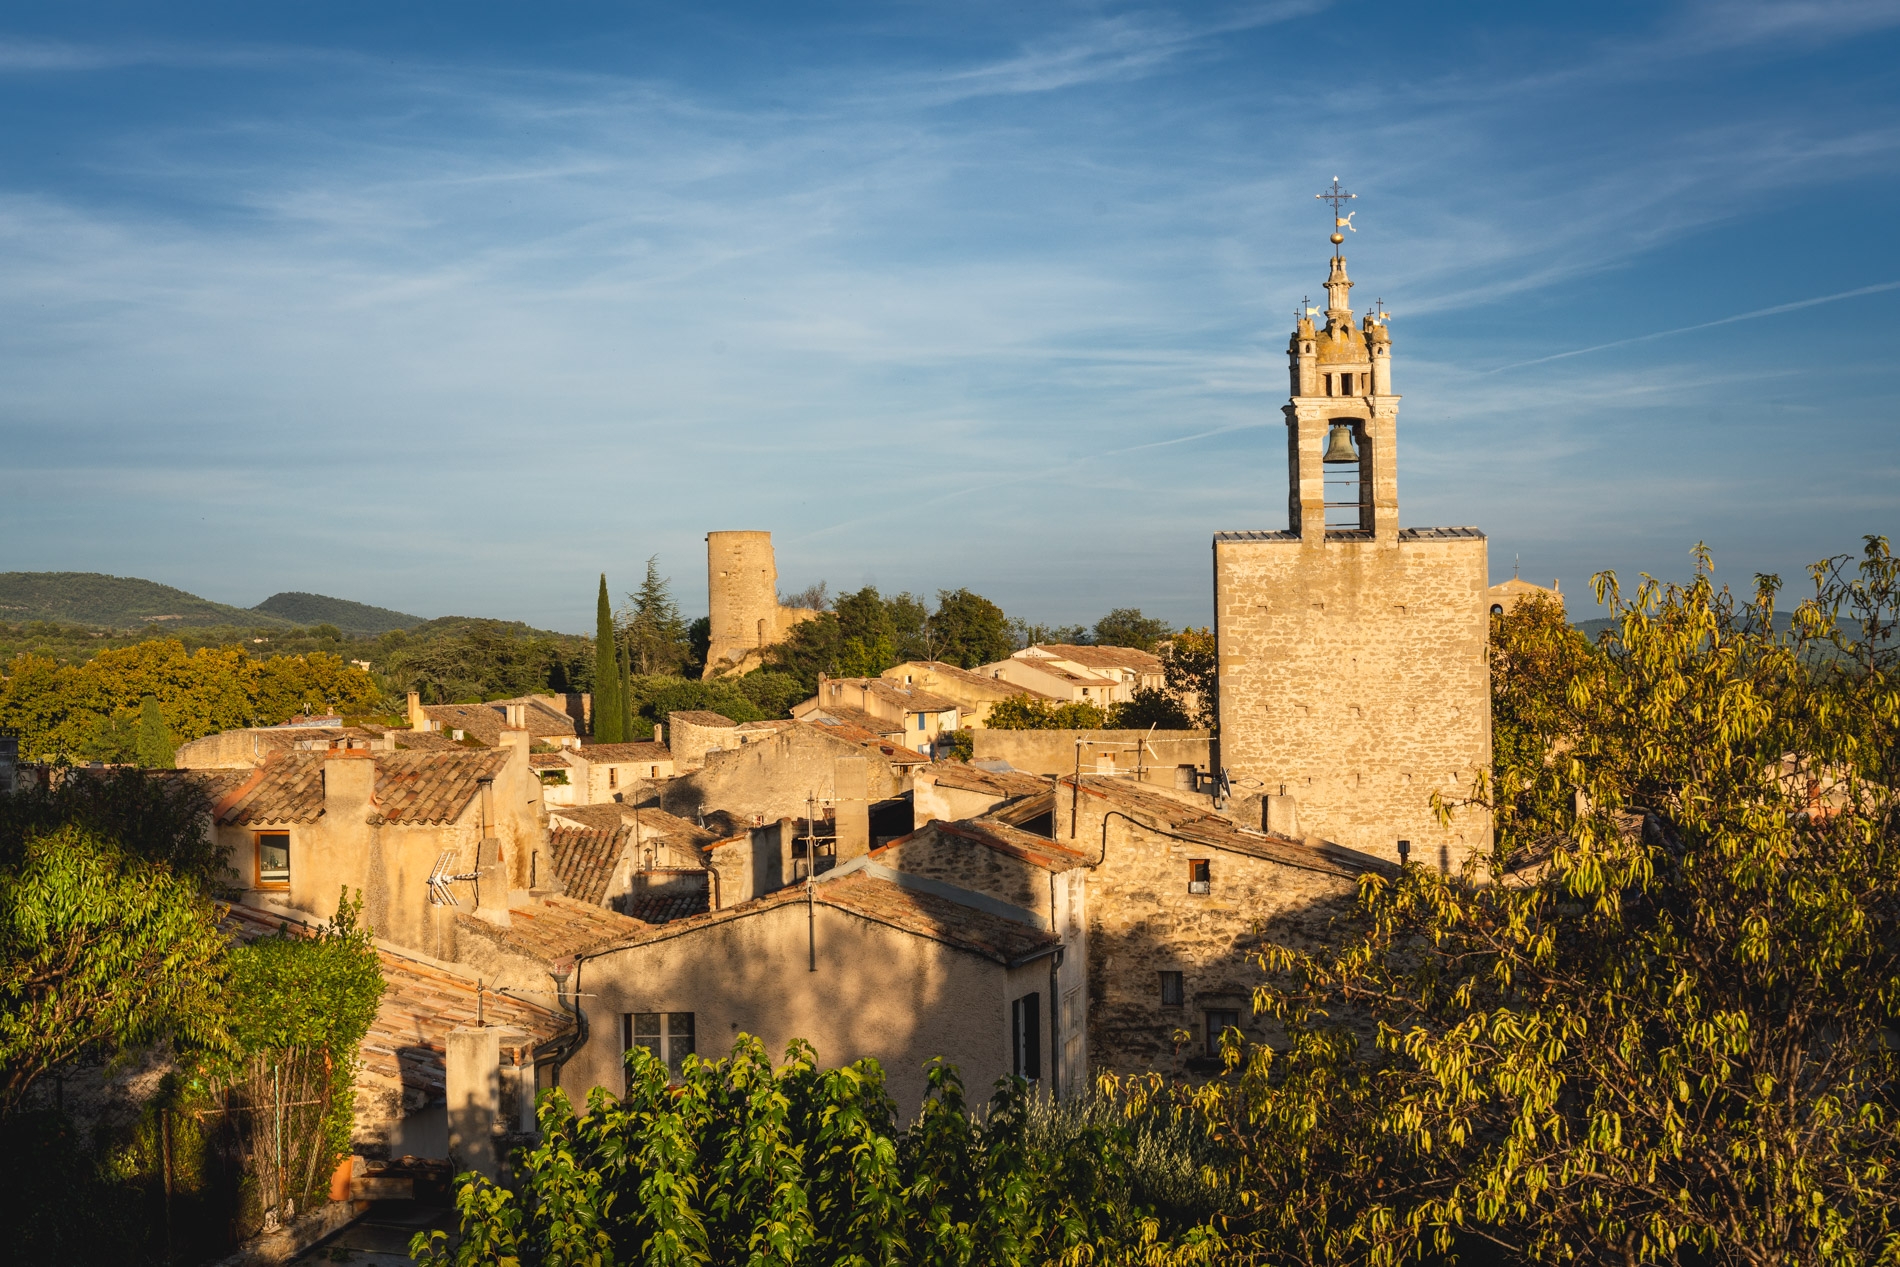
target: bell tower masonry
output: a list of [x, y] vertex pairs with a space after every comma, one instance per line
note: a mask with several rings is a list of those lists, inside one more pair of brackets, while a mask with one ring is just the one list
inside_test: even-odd
[[1352, 196], [1335, 183], [1321, 198], [1333, 202], [1335, 220], [1323, 326], [1303, 304], [1288, 346], [1290, 395], [1287, 405], [1288, 529], [1220, 532], [1213, 538], [1221, 759], [1238, 803], [1260, 806], [1261, 827], [1339, 843], [1397, 861], [1399, 840], [1409, 841], [1413, 861], [1455, 869], [1468, 851], [1491, 846], [1489, 815], [1464, 808], [1443, 828], [1430, 806], [1434, 792], [1453, 802], [1468, 797], [1490, 761], [1486, 538], [1477, 528], [1401, 528], [1396, 464], [1399, 396], [1393, 392], [1388, 314], [1379, 303], [1355, 325], [1341, 229], [1354, 230], [1341, 208]]

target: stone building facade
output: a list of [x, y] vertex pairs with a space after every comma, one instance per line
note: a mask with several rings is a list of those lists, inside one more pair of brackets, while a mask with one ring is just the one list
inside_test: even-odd
[[810, 1041], [821, 1063], [838, 1065], [869, 1056], [878, 1061], [903, 1115], [915, 1115], [925, 1094], [927, 1062], [940, 1055], [957, 1066], [974, 1102], [983, 1100], [991, 1083], [1015, 1068], [1014, 1029], [1026, 999], [1041, 1001], [1061, 939], [1051, 931], [922, 892], [859, 870], [649, 929], [578, 955], [572, 984], [586, 1015], [585, 1039], [561, 1068], [558, 1081], [579, 1101], [593, 1085], [621, 1094], [625, 1086], [624, 1052], [635, 1043], [652, 1046], [672, 1065], [690, 1051], [717, 1059], [741, 1032], [759, 1036], [776, 1061], [794, 1038]]
[[1292, 395], [1284, 410], [1288, 435], [1289, 529], [1222, 532], [1213, 537], [1221, 760], [1244, 818], [1289, 834], [1317, 837], [1395, 860], [1398, 840], [1409, 840], [1413, 858], [1453, 869], [1468, 851], [1490, 846], [1489, 816], [1467, 811], [1441, 827], [1431, 805], [1435, 792], [1452, 801], [1468, 796], [1490, 760], [1486, 539], [1476, 528], [1402, 528], [1399, 521], [1396, 426], [1399, 398], [1392, 390], [1391, 341], [1381, 314], [1371, 313], [1355, 328], [1345, 259], [1335, 254], [1327, 284], [1329, 303], [1323, 328], [1303, 314], [1288, 346]]
[[1357, 851], [1243, 830], [1212, 810], [1205, 795], [1175, 794], [1119, 777], [1086, 775], [1056, 781], [1053, 846], [1081, 855], [1086, 879], [1088, 980], [1087, 1043], [1091, 1067], [1129, 1075], [1154, 1070], [1181, 1076], [1204, 1076], [1219, 1070], [1218, 1039], [1228, 1025], [1256, 1043], [1273, 1037], [1264, 1021], [1253, 1014], [1250, 995], [1263, 976], [1251, 957], [1267, 944], [1319, 946], [1332, 920], [1350, 906], [1361, 873], [1397, 869]]
[[[365, 922], [380, 938], [439, 959], [456, 959], [454, 913], [466, 909], [505, 925], [516, 894], [525, 895], [546, 862], [546, 812], [528, 758], [529, 736], [526, 730], [503, 730], [499, 749], [446, 752], [394, 752], [348, 749], [280, 754], [239, 779], [228, 773], [212, 813], [212, 829], [245, 905], [292, 908], [320, 920], [334, 915], [340, 890], [363, 893]], [[432, 900], [430, 877], [440, 868], [450, 875], [477, 877], [450, 885], [457, 905]]]
[[815, 610], [782, 606], [778, 600], [775, 558], [769, 531], [715, 531], [707, 534], [710, 639], [703, 676], [708, 678], [741, 674], [759, 666], [762, 649], [780, 641], [797, 624], [821, 614]]

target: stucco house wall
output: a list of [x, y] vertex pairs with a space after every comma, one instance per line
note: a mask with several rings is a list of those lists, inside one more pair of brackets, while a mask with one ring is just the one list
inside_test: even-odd
[[1047, 988], [1047, 967], [1038, 961], [1017, 970], [823, 904], [813, 906], [811, 926], [804, 901], [782, 900], [732, 917], [585, 959], [580, 984], [589, 1021], [589, 1038], [565, 1066], [560, 1081], [576, 1099], [597, 1084], [619, 1094], [624, 1088], [625, 1017], [636, 1012], [693, 1012], [699, 1055], [719, 1058], [741, 1031], [759, 1036], [777, 1060], [794, 1037], [808, 1040], [827, 1067], [870, 1056], [879, 1062], [902, 1114], [915, 1115], [925, 1092], [924, 1064], [939, 1055], [957, 1066], [974, 1100], [984, 1100], [992, 1083], [1010, 1071], [1010, 1000], [1020, 994]]

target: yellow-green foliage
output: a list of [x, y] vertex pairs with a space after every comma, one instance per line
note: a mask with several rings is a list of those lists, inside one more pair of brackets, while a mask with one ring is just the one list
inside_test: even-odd
[[172, 740], [179, 743], [230, 728], [279, 723], [302, 711], [368, 711], [380, 705], [382, 696], [371, 676], [334, 654], [322, 653], [255, 660], [239, 647], [203, 648], [191, 653], [177, 640], [155, 640], [104, 652], [82, 664], [63, 664], [33, 654], [15, 658], [0, 681], [0, 725], [21, 733], [23, 755], [131, 761], [136, 753], [139, 710], [144, 697], [153, 697]]
[[1876, 537], [1860, 559], [1824, 562], [1789, 634], [1773, 632], [1774, 578], [1759, 578], [1752, 602], [1714, 586], [1706, 553], [1686, 586], [1645, 581], [1627, 602], [1607, 574], [1596, 579], [1617, 626], [1591, 649], [1546, 609], [1523, 608], [1497, 625], [1498, 786], [1450, 813], [1498, 813], [1498, 852], [1449, 877], [1422, 866], [1363, 880], [1358, 916], [1329, 950], [1271, 949], [1256, 1003], [1285, 1033], [1273, 1046], [1231, 1051], [1237, 1078], [1199, 1099], [1241, 1158], [1256, 1252], [1274, 1261], [1400, 1263], [1482, 1239], [1541, 1262], [1871, 1264], [1900, 1258], [1893, 1091], [1900, 1043], [1900, 806], [1899, 563]]

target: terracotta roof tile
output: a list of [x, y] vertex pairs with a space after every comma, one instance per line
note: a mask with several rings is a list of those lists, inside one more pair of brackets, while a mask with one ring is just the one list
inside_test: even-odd
[[409, 730], [395, 731], [397, 750], [426, 751], [466, 751], [464, 745], [442, 734]]
[[604, 901], [608, 885], [632, 835], [631, 828], [620, 823], [606, 828], [554, 826], [549, 832], [550, 856], [566, 897], [598, 906]]
[[431, 720], [438, 723], [443, 731], [460, 730], [490, 747], [498, 746], [500, 733], [505, 724], [505, 706], [512, 704], [524, 705], [524, 724], [532, 737], [544, 739], [576, 736], [573, 720], [533, 696], [475, 704], [425, 705], [422, 710]]
[[558, 895], [526, 907], [511, 907], [509, 926], [496, 925], [464, 911], [457, 914], [458, 925], [494, 939], [504, 947], [545, 963], [553, 963], [607, 943], [614, 943], [639, 934], [647, 925], [605, 908]]
[[[1297, 867], [1351, 877], [1371, 871], [1396, 873], [1397, 867], [1381, 858], [1329, 843], [1315, 847], [1288, 837], [1243, 830], [1226, 818], [1146, 788], [1132, 780], [1115, 776], [1082, 775], [1080, 790], [1093, 799], [1111, 802], [1119, 809], [1146, 820], [1151, 825], [1208, 846]], [[1076, 785], [1077, 779], [1072, 775], [1058, 777], [1058, 789]]]
[[[374, 752], [367, 758], [375, 763], [375, 786], [372, 813], [376, 821], [442, 823], [458, 818], [479, 789], [480, 780], [496, 778], [508, 760], [507, 752], [459, 749], [453, 752]], [[275, 756], [215, 806], [216, 821], [229, 825], [315, 821], [323, 811], [323, 754], [295, 752]]]
[[625, 909], [627, 915], [646, 924], [657, 926], [704, 913], [708, 910], [709, 887], [702, 872], [698, 887], [689, 891], [670, 890], [650, 893], [630, 898]]
[[663, 744], [645, 741], [627, 743], [607, 744], [585, 744], [577, 750], [572, 750], [575, 755], [594, 763], [644, 763], [671, 762], [673, 758], [670, 749]]
[[910, 668], [914, 676], [918, 668], [956, 685], [977, 690], [986, 696], [999, 693], [1005, 696], [1024, 694], [1039, 698], [1055, 698], [1022, 686], [984, 674], [936, 661], [916, 661], [898, 665], [885, 672], [886, 680], [895, 680], [895, 676]]
[[798, 720], [809, 721], [827, 719], [880, 736], [901, 735], [906, 733], [903, 721], [881, 718], [855, 707], [832, 704], [823, 704], [814, 699], [799, 707], [806, 709]]
[[844, 723], [825, 721], [808, 721], [803, 723], [817, 728], [820, 732], [877, 752], [893, 764], [907, 765], [928, 764], [930, 759], [895, 742], [878, 733]]
[[[1059, 936], [1034, 926], [998, 916], [858, 871], [819, 881], [810, 890], [817, 903], [1006, 964], [1022, 962], [1060, 945]], [[689, 935], [699, 929], [806, 901], [806, 886], [796, 885], [737, 905], [647, 928], [621, 941], [593, 948], [597, 952]]]
[[739, 724], [723, 715], [706, 710], [690, 710], [669, 713], [668, 718], [669, 722], [682, 720], [695, 725], [719, 728], [734, 728]]
[[932, 762], [927, 772], [940, 787], [989, 793], [1002, 797], [1014, 797], [1039, 794], [1051, 790], [1053, 783], [1051, 778], [1018, 771], [989, 771], [963, 762]]
[[1040, 644], [1029, 649], [1051, 653], [1057, 658], [1069, 660], [1092, 669], [1125, 668], [1148, 674], [1160, 674], [1165, 669], [1162, 661], [1151, 653], [1133, 648], [1099, 645], [1059, 644]]

